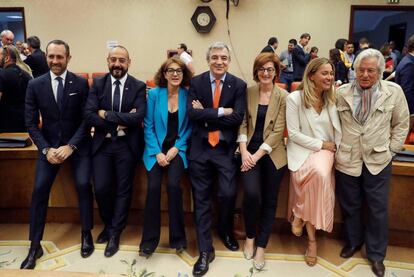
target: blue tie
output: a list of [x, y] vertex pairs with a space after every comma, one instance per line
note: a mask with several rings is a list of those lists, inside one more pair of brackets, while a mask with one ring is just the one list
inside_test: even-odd
[[58, 81], [57, 94], [57, 103], [60, 110], [62, 110], [63, 106], [63, 102], [64, 90], [63, 81], [62, 77], [57, 77], [54, 79]]
[[114, 82], [116, 86], [114, 92], [113, 103], [112, 107], [113, 111], [118, 112], [119, 112], [120, 108], [120, 84], [121, 84], [119, 80], [117, 80]]

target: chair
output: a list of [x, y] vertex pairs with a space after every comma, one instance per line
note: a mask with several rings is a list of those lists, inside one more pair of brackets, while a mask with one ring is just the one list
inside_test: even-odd
[[300, 82], [292, 82], [291, 85], [291, 92], [295, 91], [296, 89], [297, 91], [298, 86], [302, 83]]
[[92, 73], [92, 79], [94, 79], [94, 78], [106, 75], [108, 73], [100, 72], [96, 72]]
[[148, 80], [146, 80], [146, 82], [147, 90], [152, 88], [156, 87], [155, 81], [152, 79]]
[[89, 74], [87, 73], [74, 73], [77, 75], [86, 79], [89, 79]]

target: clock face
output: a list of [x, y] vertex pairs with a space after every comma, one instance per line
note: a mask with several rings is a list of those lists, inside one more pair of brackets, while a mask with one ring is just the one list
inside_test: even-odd
[[208, 25], [209, 24], [211, 19], [209, 15], [208, 14], [203, 12], [204, 13], [200, 13], [197, 17], [197, 22], [199, 25], [204, 27]]

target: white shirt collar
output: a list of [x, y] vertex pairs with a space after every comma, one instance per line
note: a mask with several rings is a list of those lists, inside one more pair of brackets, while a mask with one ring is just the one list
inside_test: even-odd
[[[128, 76], [128, 74], [126, 74], [120, 79], [119, 80], [121, 84], [121, 86], [125, 86], [124, 85]], [[110, 74], [111, 80], [111, 84], [114, 85], [114, 82], [119, 79], [114, 78], [112, 75], [111, 76]]]
[[[216, 79], [211, 72], [210, 70], [209, 74], [210, 78], [210, 82], [213, 83]], [[225, 73], [220, 79], [223, 84], [227, 73]]]
[[63, 83], [65, 82], [67, 73], [67, 70], [65, 70], [62, 74], [58, 76], [59, 75], [55, 75], [51, 70], [50, 73], [51, 79], [53, 82], [56, 78], [57, 77], [61, 77], [63, 79]]

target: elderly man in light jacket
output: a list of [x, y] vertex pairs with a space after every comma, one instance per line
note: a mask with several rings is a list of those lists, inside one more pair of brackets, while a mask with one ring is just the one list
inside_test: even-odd
[[[336, 156], [336, 167], [337, 197], [341, 206], [344, 222], [346, 244], [339, 255], [344, 258], [350, 258], [365, 242], [367, 257], [372, 264], [372, 270], [376, 276], [383, 276], [385, 272], [383, 261], [385, 257], [388, 240], [388, 215], [389, 183], [391, 176], [391, 162], [393, 154], [401, 150], [409, 128], [409, 115], [407, 102], [401, 87], [394, 83], [381, 80], [385, 62], [381, 53], [374, 49], [366, 49], [357, 56], [354, 64], [356, 75], [356, 80], [339, 88], [338, 93], [337, 107], [342, 125], [342, 140]], [[368, 208], [367, 224], [364, 226], [361, 221], [362, 203], [365, 198]]]

